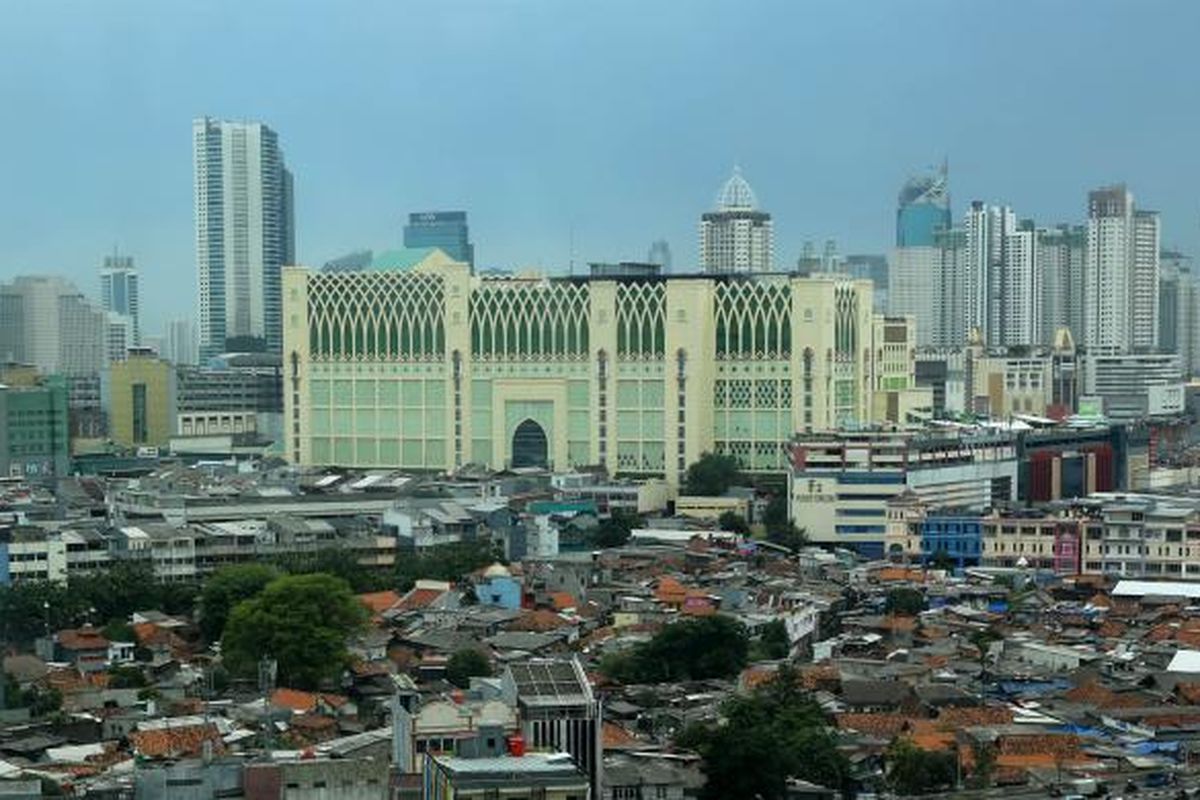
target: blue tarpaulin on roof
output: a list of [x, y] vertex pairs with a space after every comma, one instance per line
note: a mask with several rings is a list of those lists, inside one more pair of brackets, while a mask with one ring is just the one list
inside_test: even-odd
[[1071, 687], [1070, 682], [1064, 679], [1052, 679], [1054, 680], [1029, 681], [1007, 680], [997, 682], [996, 686], [1006, 695], [1029, 696], [1039, 696], [1055, 692], [1065, 691]]
[[1083, 737], [1104, 739], [1109, 738], [1109, 734], [1101, 729], [1097, 728], [1073, 724], [1063, 724], [1065, 725], [1053, 726], [1047, 729], [1049, 732], [1073, 734]]

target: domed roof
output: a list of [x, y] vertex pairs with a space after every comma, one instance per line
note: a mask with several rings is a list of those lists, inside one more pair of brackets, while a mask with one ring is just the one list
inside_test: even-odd
[[494, 577], [507, 577], [511, 576], [511, 571], [503, 565], [499, 563], [494, 563], [484, 571], [484, 576], [489, 578]]
[[753, 210], [757, 208], [757, 200], [753, 191], [747, 182], [742, 176], [740, 168], [735, 166], [733, 173], [723, 186], [718, 196], [717, 201], [719, 210]]

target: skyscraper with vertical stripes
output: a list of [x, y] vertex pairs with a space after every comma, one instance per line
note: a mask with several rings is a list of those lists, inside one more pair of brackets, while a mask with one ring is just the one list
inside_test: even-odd
[[263, 123], [219, 121], [205, 117], [193, 122], [196, 251], [199, 297], [198, 319], [201, 356], [206, 357], [229, 350], [281, 350], [280, 268], [294, 261], [292, 182], [276, 133]]

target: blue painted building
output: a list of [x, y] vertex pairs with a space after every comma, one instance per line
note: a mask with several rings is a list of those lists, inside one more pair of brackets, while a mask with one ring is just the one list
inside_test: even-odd
[[930, 563], [939, 552], [944, 552], [953, 561], [956, 570], [979, 565], [982, 548], [982, 527], [978, 516], [964, 515], [932, 515], [926, 517], [921, 524], [921, 557], [923, 562]]
[[480, 605], [496, 607], [512, 610], [521, 608], [522, 590], [521, 582], [511, 574], [507, 568], [500, 564], [492, 564], [475, 584], [476, 597]]
[[6, 532], [0, 531], [0, 586], [7, 586], [11, 584], [11, 579], [9, 565], [9, 550]]

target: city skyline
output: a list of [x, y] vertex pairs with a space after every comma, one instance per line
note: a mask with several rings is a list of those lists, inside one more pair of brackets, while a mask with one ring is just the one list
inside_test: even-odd
[[[405, 215], [429, 207], [467, 210], [487, 268], [535, 265], [556, 273], [589, 260], [641, 259], [649, 241], [670, 243], [677, 272], [698, 267], [694, 223], [734, 163], [741, 163], [776, 225], [776, 267], [793, 264], [805, 241], [837, 240], [843, 252], [888, 252], [894, 236], [895, 192], [907, 177], [948, 157], [956, 219], [972, 199], [1013, 207], [1047, 225], [1085, 221], [1087, 191], [1123, 181], [1147, 207], [1161, 212], [1163, 246], [1197, 251], [1196, 168], [1186, 162], [1192, 88], [1184, 78], [1187, 22], [1198, 10], [1176, 6], [1170, 19], [1126, 5], [1079, 3], [1042, 8], [1037, 29], [1029, 30], [1018, 7], [971, 9], [931, 2], [903, 12], [883, 4], [864, 10], [764, 2], [762, 15], [743, 15], [733, 6], [701, 5], [714, 24], [695, 29], [681, 25], [679, 8], [663, 6], [627, 27], [613, 8], [563, 11], [539, 2], [504, 8], [470, 2], [435, 10], [378, 8], [354, 21], [338, 18], [333, 8], [272, 27], [255, 24], [261, 9], [224, 19], [219, 5], [170, 21], [151, 6], [124, 21], [135, 28], [118, 53], [105, 45], [117, 32], [85, 37], [98, 21], [85, 11], [64, 20], [50, 8], [34, 7], [0, 33], [0, 66], [27, 79], [0, 89], [11, 112], [40, 121], [0, 133], [6, 151], [25, 154], [7, 170], [9, 181], [22, 189], [0, 204], [0, 274], [58, 274], [90, 288], [97, 258], [115, 243], [141, 264], [145, 330], [160, 331], [167, 319], [194, 312], [195, 300], [178, 289], [195, 283], [187, 128], [196, 116], [259, 120], [280, 132], [297, 178], [297, 261], [314, 266], [359, 247], [394, 248]], [[416, 41], [403, 66], [391, 65], [372, 44], [399, 19], [437, 34], [461, 30], [466, 46], [455, 62], [434, 61], [435, 44]], [[974, 77], [1002, 68], [1013, 84], [1068, 86], [1070, 92], [961, 93]], [[943, 52], [906, 50], [905, 70], [883, 69], [882, 59], [920, 31], [948, 42]], [[473, 112], [469, 124], [396, 127], [389, 123], [426, 106], [430, 114]], [[217, 70], [198, 71], [206, 31], [227, 35], [232, 54]], [[979, 41], [974, 30], [1019, 31], [1042, 57], [1012, 63], [1002, 34]], [[637, 56], [590, 66], [578, 53], [614, 40]], [[1135, 55], [1154, 41], [1153, 52], [1096, 68], [1088, 53], [1121, 44]], [[112, 124], [94, 131], [87, 149], [64, 144], [101, 107]], [[1092, 44], [1085, 48], [1038, 48], [1068, 26]], [[315, 56], [275, 63], [268, 56], [283, 37]], [[731, 40], [760, 43], [736, 62], [708, 57]], [[45, 68], [31, 44], [46, 39], [68, 62]], [[353, 56], [336, 64], [325, 56], [357, 38]], [[1019, 102], [1032, 129], [1005, 115]], [[746, 126], [734, 104], [768, 123]], [[264, 75], [252, 88], [237, 78], [247, 72]], [[772, 46], [785, 35], [800, 46]], [[74, 58], [98, 67], [72, 70]], [[540, 43], [525, 53], [523, 34]], [[56, 190], [69, 174], [72, 192]]]

